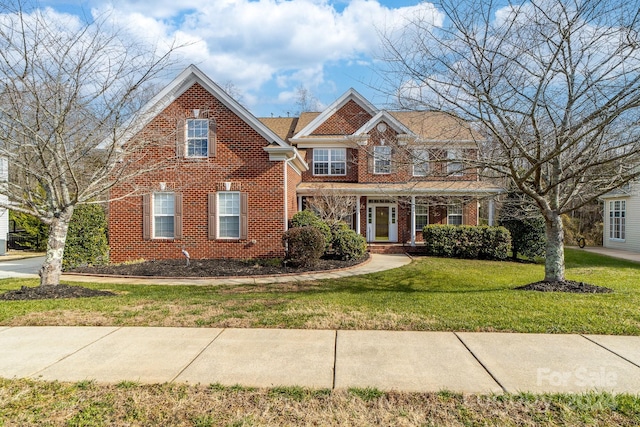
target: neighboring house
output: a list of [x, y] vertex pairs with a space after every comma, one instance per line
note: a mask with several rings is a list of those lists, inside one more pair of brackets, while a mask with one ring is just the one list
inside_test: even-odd
[[[148, 104], [142, 112], [153, 112], [139, 128], [134, 140], [148, 133], [170, 142], [149, 148], [148, 157], [170, 162], [170, 167], [161, 172], [151, 172], [113, 189], [109, 211], [110, 254], [113, 262], [141, 259], [179, 258], [184, 247], [193, 258], [246, 258], [281, 256], [285, 253], [280, 239], [294, 213], [306, 207], [312, 197], [351, 198], [353, 210], [343, 218], [370, 243], [393, 243], [414, 244], [421, 239], [422, 226], [429, 224], [478, 224], [479, 200], [497, 195], [501, 189], [478, 180], [477, 172], [466, 167], [465, 159], [476, 159], [480, 136], [459, 118], [439, 112], [394, 112], [377, 109], [352, 88], [322, 112], [302, 114], [298, 117], [257, 119], [194, 66], [190, 66]], [[147, 188], [144, 195], [126, 196], [135, 188]]]
[[640, 252], [640, 214], [640, 182], [635, 182], [628, 184], [617, 190], [604, 194], [601, 198], [604, 202], [604, 209], [603, 246], [609, 248]]
[[[0, 255], [6, 254], [9, 229], [9, 216], [8, 209], [0, 207]], [[8, 159], [5, 157], [0, 157], [0, 186], [6, 185], [8, 178]], [[0, 204], [8, 204], [8, 197], [4, 194], [0, 194]]]

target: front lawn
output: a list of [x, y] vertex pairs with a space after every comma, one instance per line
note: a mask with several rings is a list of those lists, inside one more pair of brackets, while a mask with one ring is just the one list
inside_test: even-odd
[[[0, 302], [0, 325], [84, 325], [242, 327], [468, 331], [496, 331], [640, 335], [640, 264], [609, 258], [586, 252], [567, 249], [567, 278], [613, 289], [612, 294], [575, 294], [516, 291], [512, 288], [540, 280], [544, 274], [544, 265], [522, 263], [460, 260], [437, 258], [419, 258], [406, 267], [365, 276], [291, 284], [224, 287], [114, 285], [82, 285], [116, 292], [118, 296], [83, 299]], [[37, 286], [37, 280], [2, 280], [0, 284], [0, 292], [25, 286]]]

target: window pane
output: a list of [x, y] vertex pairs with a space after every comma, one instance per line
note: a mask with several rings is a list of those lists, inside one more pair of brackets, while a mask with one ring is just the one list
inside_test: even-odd
[[159, 238], [174, 238], [174, 216], [158, 216], [154, 218], [154, 237]]
[[240, 211], [240, 197], [239, 193], [219, 193], [219, 211], [220, 215], [239, 215]]
[[226, 216], [219, 218], [219, 224], [220, 232], [219, 237], [224, 238], [238, 238], [240, 234], [240, 222], [238, 216]]
[[156, 238], [174, 238], [174, 193], [153, 193], [153, 236]]
[[208, 153], [208, 142], [209, 124], [207, 119], [191, 119], [187, 121], [187, 156], [192, 157], [207, 157]]
[[425, 149], [413, 149], [413, 176], [426, 176], [428, 172], [429, 168], [428, 162], [429, 158], [428, 151]]
[[374, 149], [374, 173], [390, 173], [391, 169], [391, 147], [387, 146], [375, 146]]
[[154, 215], [174, 215], [174, 193], [154, 193]]

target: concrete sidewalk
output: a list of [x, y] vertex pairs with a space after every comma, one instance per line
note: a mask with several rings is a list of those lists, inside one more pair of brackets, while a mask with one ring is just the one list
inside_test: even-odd
[[7, 378], [29, 378], [66, 381], [94, 380], [111, 384], [124, 380], [159, 384], [165, 382], [236, 385], [266, 387], [295, 385], [316, 388], [375, 387], [382, 390], [429, 392], [444, 390], [471, 393], [494, 393], [528, 391], [537, 393], [606, 391], [617, 393], [640, 394], [640, 337], [490, 333], [412, 332], [325, 330], [245, 329], [125, 327], [0, 327], [0, 376]]
[[638, 262], [640, 263], [640, 253], [615, 249], [600, 247], [586, 247], [581, 250], [596, 253], [602, 255]]

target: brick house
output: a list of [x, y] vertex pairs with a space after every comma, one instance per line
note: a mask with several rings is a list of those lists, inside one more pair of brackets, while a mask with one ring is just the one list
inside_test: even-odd
[[[154, 136], [163, 142], [148, 148], [147, 158], [166, 163], [166, 167], [145, 174], [112, 190], [109, 211], [109, 233], [112, 262], [140, 259], [180, 258], [182, 248], [188, 250], [192, 258], [245, 258], [283, 256], [281, 237], [294, 213], [321, 197], [352, 201], [353, 209], [343, 218], [370, 243], [414, 243], [421, 240], [421, 229], [426, 224], [478, 224], [479, 200], [498, 194], [501, 190], [478, 179], [477, 173], [465, 167], [465, 160], [477, 157], [479, 136], [461, 119], [439, 112], [390, 111], [378, 110], [352, 88], [320, 113], [304, 113], [297, 117], [257, 119], [194, 66], [190, 66], [143, 108], [149, 118], [139, 124], [135, 138]], [[131, 195], [136, 188], [145, 190], [142, 195]], [[489, 202], [489, 217], [491, 222], [492, 206]]]
[[302, 174], [302, 182], [297, 186], [298, 206], [305, 206], [308, 198], [336, 194], [355, 198], [353, 213], [347, 220], [357, 232], [363, 234], [369, 243], [414, 243], [422, 240], [422, 228], [428, 224], [478, 225], [480, 200], [487, 199], [489, 222], [493, 222], [493, 197], [501, 191], [496, 186], [480, 181], [477, 172], [466, 164], [477, 158], [480, 135], [461, 119], [442, 112], [378, 110], [356, 91], [351, 89], [320, 113], [307, 113], [301, 115], [289, 141], [305, 155], [310, 167]]
[[144, 107], [142, 116], [148, 118], [138, 124], [138, 131], [132, 139], [155, 139], [159, 142], [146, 147], [145, 161], [164, 165], [140, 176], [133, 182], [126, 182], [111, 190], [109, 209], [109, 231], [110, 257], [113, 262], [141, 259], [165, 259], [180, 258], [182, 248], [186, 249], [194, 259], [215, 258], [246, 258], [280, 256], [284, 253], [280, 237], [287, 227], [287, 222], [297, 210], [296, 188], [307, 165], [296, 149], [263, 124], [196, 67], [192, 65], [185, 70]]

